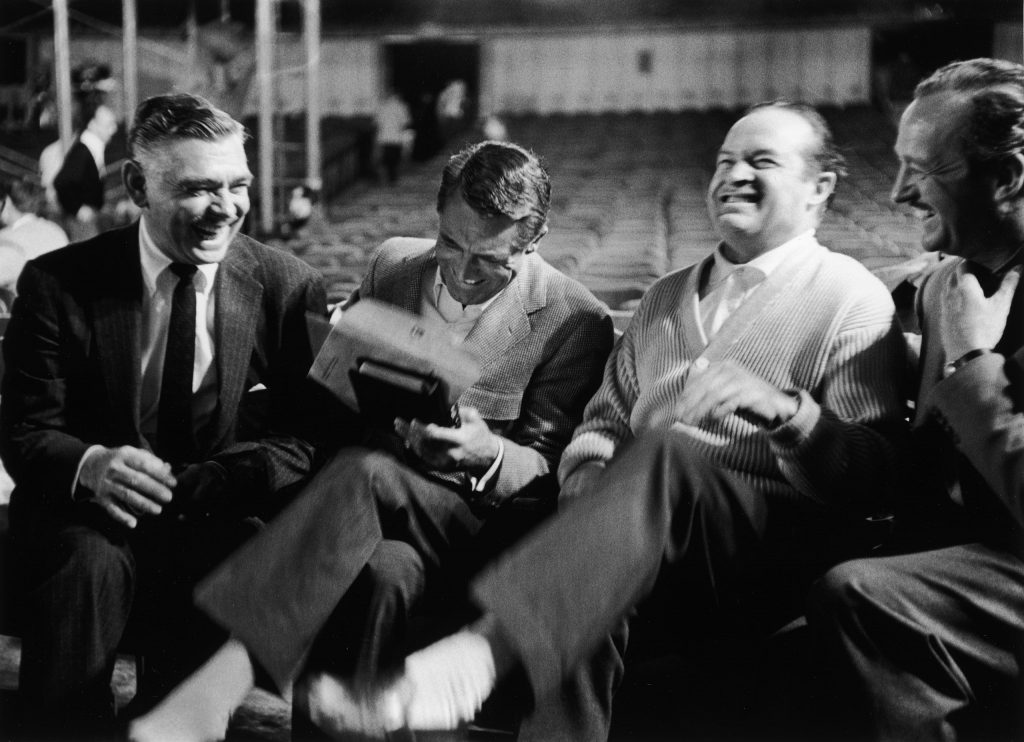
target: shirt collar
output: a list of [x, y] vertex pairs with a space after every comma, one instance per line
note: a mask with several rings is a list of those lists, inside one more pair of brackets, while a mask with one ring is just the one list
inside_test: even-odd
[[479, 316], [511, 285], [511, 281], [500, 291], [488, 300], [479, 304], [463, 305], [452, 297], [443, 281], [440, 269], [439, 267], [435, 273], [433, 285], [433, 297], [435, 307], [441, 308], [442, 295], [457, 305], [462, 306], [463, 315], [475, 314]]
[[761, 254], [747, 262], [740, 264], [734, 263], [725, 256], [722, 250], [724, 243], [720, 243], [713, 254], [714, 264], [709, 286], [714, 286], [738, 268], [743, 267], [748, 271], [753, 269], [758, 280], [764, 280], [774, 272], [790, 255], [814, 237], [814, 230], [809, 230]]
[[6, 228], [12, 230], [22, 227], [38, 218], [35, 214], [29, 213], [24, 213]]
[[80, 133], [79, 139], [87, 148], [92, 155], [98, 170], [102, 170], [105, 163], [105, 143], [94, 133], [87, 129]]
[[[173, 261], [158, 248], [147, 230], [145, 214], [140, 220], [139, 234], [140, 250], [140, 259], [144, 283], [148, 297], [156, 293], [160, 276]], [[199, 264], [195, 280], [195, 287], [202, 293], [208, 296], [214, 283], [219, 264], [215, 263]]]

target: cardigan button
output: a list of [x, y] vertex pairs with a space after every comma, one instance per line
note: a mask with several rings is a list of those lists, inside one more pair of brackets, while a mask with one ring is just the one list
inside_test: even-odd
[[710, 363], [707, 358], [701, 356], [696, 359], [693, 363], [694, 369], [698, 371], [704, 371], [709, 367]]

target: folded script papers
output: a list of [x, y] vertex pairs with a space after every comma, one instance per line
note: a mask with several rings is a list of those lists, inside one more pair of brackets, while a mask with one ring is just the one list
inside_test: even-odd
[[367, 362], [406, 370], [415, 374], [439, 380], [447, 396], [447, 403], [453, 406], [464, 390], [476, 382], [480, 374], [479, 360], [470, 351], [454, 343], [441, 322], [416, 315], [373, 299], [362, 299], [342, 313], [328, 333], [309, 372], [311, 378], [328, 389], [353, 410], [359, 410], [356, 391], [353, 387], [350, 371], [357, 370]]

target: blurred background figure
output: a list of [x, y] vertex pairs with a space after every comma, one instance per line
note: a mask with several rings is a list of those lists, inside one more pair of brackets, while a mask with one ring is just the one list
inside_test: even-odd
[[67, 152], [60, 170], [53, 181], [53, 188], [65, 219], [65, 226], [72, 241], [79, 241], [96, 235], [100, 230], [98, 219], [104, 203], [104, 189], [101, 174], [105, 165], [105, 151], [107, 145], [117, 131], [118, 125], [113, 111], [105, 105], [99, 105], [92, 112], [76, 140]]
[[438, 95], [436, 109], [438, 123], [442, 144], [446, 143], [464, 129], [466, 124], [467, 98], [467, 88], [464, 80], [456, 79], [450, 81]]
[[26, 178], [19, 179], [0, 173], [0, 313], [8, 313], [14, 296], [17, 279], [27, 261], [68, 243], [67, 235], [58, 225], [39, 215], [43, 207], [42, 187]]
[[380, 160], [384, 167], [388, 184], [394, 184], [398, 181], [399, 167], [405, 150], [413, 135], [411, 128], [412, 120], [408, 107], [396, 91], [389, 91], [375, 114], [376, 139], [380, 154]]
[[478, 126], [480, 138], [484, 140], [497, 141], [508, 141], [508, 133], [507, 128], [501, 118], [494, 114], [488, 114], [481, 117], [478, 122]]

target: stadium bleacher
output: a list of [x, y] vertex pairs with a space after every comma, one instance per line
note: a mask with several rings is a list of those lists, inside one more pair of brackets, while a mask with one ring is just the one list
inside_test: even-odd
[[[543, 253], [552, 264], [580, 280], [613, 309], [628, 312], [652, 282], [669, 271], [689, 265], [705, 256], [717, 240], [705, 206], [705, 193], [716, 151], [736, 113], [715, 110], [710, 112], [515, 117], [506, 121], [512, 139], [535, 150], [546, 162], [554, 182], [550, 232], [541, 245]], [[889, 192], [896, 168], [892, 147], [895, 132], [884, 115], [870, 107], [823, 110], [848, 161], [849, 172], [819, 230], [819, 239], [831, 248], [856, 258], [891, 284], [890, 268], [918, 254], [919, 226], [910, 211], [890, 203]], [[370, 251], [385, 238], [396, 235], [434, 237], [436, 232], [435, 193], [443, 156], [408, 170], [396, 187], [358, 184], [328, 206], [332, 240], [303, 249], [302, 257], [325, 272], [332, 301], [341, 300], [357, 286]]]

